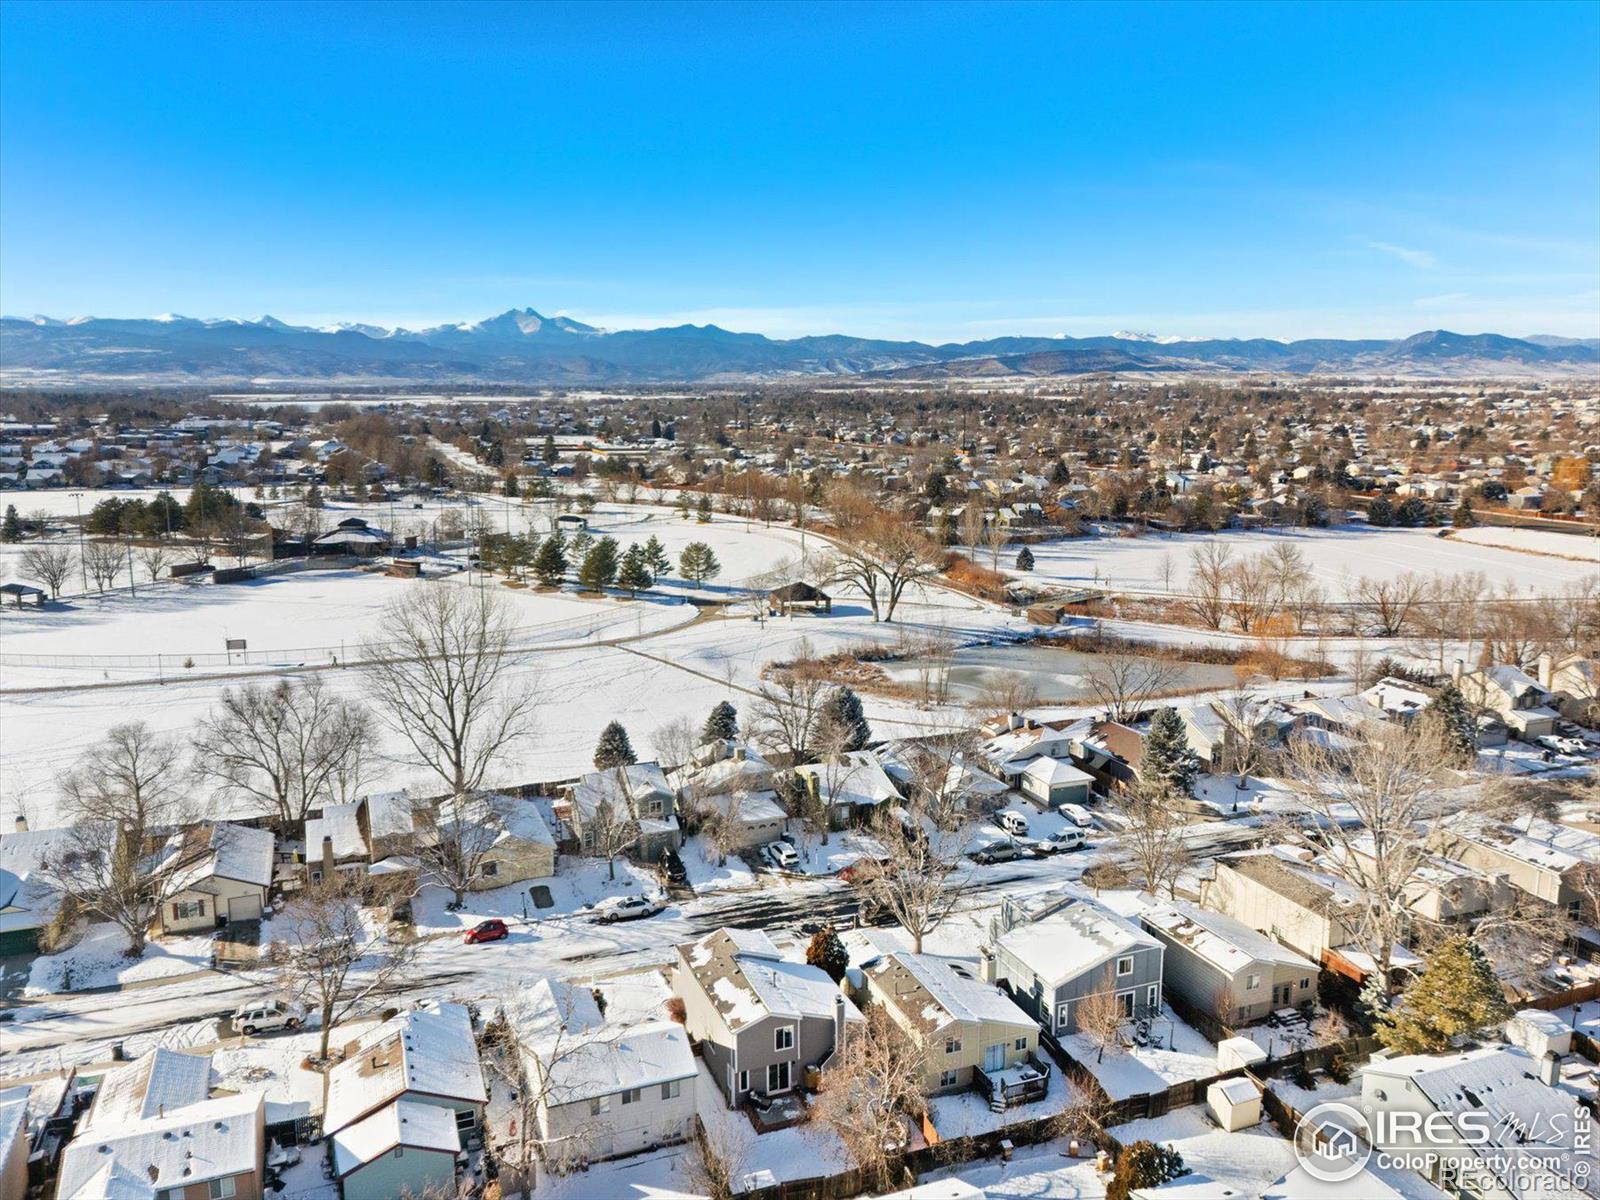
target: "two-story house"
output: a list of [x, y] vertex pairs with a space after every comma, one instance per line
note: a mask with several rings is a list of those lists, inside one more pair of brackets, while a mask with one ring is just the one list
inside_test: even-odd
[[1164, 947], [1161, 942], [1131, 922], [1094, 901], [1066, 896], [1054, 905], [1024, 916], [1007, 901], [980, 957], [980, 975], [987, 982], [1004, 983], [1017, 1004], [1046, 1029], [1059, 1036], [1076, 1032], [1079, 1007], [1089, 997], [1110, 991], [1126, 1018], [1158, 1013], [1162, 1003]]
[[1229, 1026], [1241, 1026], [1263, 1019], [1278, 1009], [1310, 1005], [1316, 998], [1317, 965], [1234, 918], [1179, 901], [1153, 904], [1140, 915], [1142, 927], [1165, 945], [1164, 984], [1167, 991]]
[[863, 1018], [826, 973], [811, 965], [784, 960], [765, 932], [722, 928], [689, 944], [677, 946], [672, 991], [684, 1004], [686, 1029], [698, 1043], [710, 1074], [733, 1107], [758, 1094], [774, 1096], [804, 1085], [807, 1069], [822, 1067], [848, 1035], [849, 1026]]
[[606, 808], [616, 820], [620, 813], [637, 823], [638, 835], [629, 852], [642, 862], [656, 862], [665, 850], [676, 850], [681, 843], [681, 832], [675, 811], [676, 793], [660, 766], [652, 761], [589, 773], [567, 787], [554, 806], [555, 815], [562, 820], [585, 853], [594, 852], [595, 815]]
[[1353, 942], [1359, 923], [1358, 901], [1347, 884], [1313, 867], [1288, 850], [1268, 849], [1236, 852], [1216, 858], [1213, 878], [1202, 881], [1199, 900], [1202, 908], [1231, 917], [1320, 964], [1326, 951]]
[[1535, 679], [1516, 666], [1501, 665], [1461, 674], [1457, 683], [1469, 706], [1494, 712], [1515, 736], [1529, 741], [1553, 733], [1557, 716], [1555, 697]]
[[1437, 834], [1440, 853], [1483, 874], [1501, 877], [1523, 892], [1560, 909], [1573, 920], [1581, 919], [1584, 899], [1591, 891], [1590, 879], [1600, 870], [1600, 837], [1589, 831], [1531, 815], [1503, 821], [1483, 814], [1465, 813], [1446, 818]]

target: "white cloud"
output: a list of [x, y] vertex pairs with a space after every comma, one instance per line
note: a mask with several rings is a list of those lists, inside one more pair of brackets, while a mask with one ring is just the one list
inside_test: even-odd
[[1437, 266], [1437, 259], [1431, 252], [1380, 241], [1371, 241], [1366, 244], [1370, 249], [1392, 256], [1412, 266], [1422, 269], [1431, 269]]

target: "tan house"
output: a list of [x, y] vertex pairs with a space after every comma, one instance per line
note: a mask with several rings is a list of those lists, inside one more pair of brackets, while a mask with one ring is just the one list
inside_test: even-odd
[[1326, 951], [1354, 941], [1359, 918], [1357, 902], [1348, 885], [1312, 867], [1289, 850], [1271, 849], [1223, 855], [1216, 860], [1214, 878], [1201, 882], [1200, 907], [1229, 916], [1320, 964]]
[[862, 966], [866, 993], [873, 1003], [881, 1004], [893, 1021], [923, 1048], [926, 1062], [924, 1089], [929, 1096], [975, 1087], [1003, 1106], [1042, 1097], [1048, 1086], [1049, 1070], [1037, 1057], [1038, 1024], [998, 988], [980, 980], [956, 959], [898, 951], [871, 960]]
[[209, 930], [226, 923], [260, 919], [272, 880], [275, 838], [272, 832], [229, 823], [195, 826], [173, 837], [167, 852], [183, 860], [156, 918], [163, 934]]
[[1600, 659], [1574, 653], [1556, 662], [1548, 655], [1541, 656], [1539, 664], [1541, 686], [1552, 694], [1563, 716], [1587, 725], [1593, 725], [1600, 716]]
[[495, 794], [468, 797], [459, 804], [449, 799], [440, 805], [435, 828], [452, 830], [458, 820], [463, 828], [463, 840], [480, 839], [472, 853], [483, 852], [471, 887], [475, 892], [553, 876], [555, 872], [556, 842], [534, 802]]
[[210, 1057], [160, 1049], [107, 1075], [77, 1133], [62, 1155], [55, 1195], [58, 1200], [104, 1200], [108, 1197], [149, 1196], [167, 1200], [261, 1200], [265, 1143], [265, 1092], [209, 1097]]
[[1495, 713], [1514, 735], [1526, 741], [1553, 733], [1557, 713], [1554, 708], [1555, 698], [1539, 682], [1516, 666], [1493, 666], [1459, 675], [1458, 685], [1469, 705]]
[[30, 1087], [24, 1084], [0, 1090], [0, 1200], [23, 1200], [27, 1190], [30, 1143], [27, 1116]]
[[1600, 870], [1600, 836], [1585, 830], [1531, 815], [1506, 822], [1474, 814], [1464, 814], [1447, 820], [1439, 834], [1441, 853], [1479, 872], [1500, 877], [1527, 894], [1563, 910], [1573, 919], [1580, 918], [1586, 879]]

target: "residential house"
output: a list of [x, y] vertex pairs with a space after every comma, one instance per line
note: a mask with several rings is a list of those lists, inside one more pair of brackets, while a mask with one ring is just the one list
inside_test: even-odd
[[1574, 653], [1555, 662], [1550, 654], [1541, 656], [1539, 663], [1539, 679], [1541, 687], [1552, 695], [1563, 716], [1587, 725], [1595, 725], [1600, 718], [1600, 658]]
[[860, 1013], [826, 973], [808, 964], [785, 961], [765, 932], [723, 928], [678, 948], [672, 979], [673, 993], [685, 1003], [685, 1028], [699, 1044], [710, 1074], [733, 1107], [756, 1095], [782, 1094], [805, 1084], [806, 1070], [821, 1067], [841, 1044], [851, 1023], [861, 1020]]
[[328, 1140], [334, 1175], [343, 1200], [389, 1200], [401, 1196], [450, 1195], [455, 1189], [460, 1141], [455, 1119], [449, 1108], [411, 1099], [398, 1099], [334, 1133]]
[[[403, 1013], [374, 1027], [346, 1046], [343, 1059], [328, 1071], [323, 1120], [324, 1132], [331, 1137], [402, 1101], [412, 1101], [446, 1111], [458, 1136], [457, 1151], [479, 1132], [488, 1097], [469, 1012], [462, 1004], [441, 1003]], [[404, 1112], [343, 1139], [345, 1174], [365, 1166], [381, 1153], [379, 1128], [393, 1130]], [[418, 1194], [426, 1185], [423, 1175], [436, 1164], [419, 1158], [416, 1176], [398, 1181]], [[335, 1151], [336, 1170], [341, 1160]]]
[[753, 747], [739, 741], [715, 739], [698, 747], [687, 764], [667, 774], [668, 784], [675, 789], [680, 810], [699, 808], [712, 812], [720, 821], [731, 821], [736, 829], [729, 845], [734, 849], [752, 848], [777, 839], [782, 833], [788, 815], [778, 803], [772, 785], [774, 767]]
[[43, 886], [33, 884], [28, 878], [0, 868], [0, 957], [38, 953], [40, 933], [49, 920]]
[[897, 950], [868, 961], [860, 968], [867, 993], [907, 1035], [921, 1046], [925, 1055], [924, 1090], [930, 1096], [974, 1087], [1003, 1106], [1043, 1096], [1050, 1072], [1037, 1058], [1038, 1024], [997, 987], [974, 976], [960, 960]]
[[372, 860], [371, 850], [360, 817], [360, 801], [324, 805], [321, 816], [305, 821], [307, 878], [313, 884], [332, 878], [336, 872], [356, 872], [365, 874]]
[[1065, 803], [1086, 804], [1090, 801], [1094, 780], [1093, 776], [1066, 761], [1042, 755], [1028, 764], [1021, 772], [1019, 783], [1021, 792], [1049, 809]]
[[1234, 918], [1179, 901], [1153, 904], [1140, 915], [1143, 928], [1164, 944], [1164, 987], [1194, 1008], [1211, 1015], [1226, 1026], [1238, 1027], [1263, 1019], [1279, 1009], [1309, 1005], [1315, 1000], [1318, 965]]
[[152, 1200], [198, 1200], [202, 1198], [261, 1200], [265, 1146], [265, 1094], [259, 1091], [210, 1099], [211, 1057], [158, 1049], [128, 1065], [108, 1072], [59, 1163], [56, 1200], [109, 1200], [114, 1197], [148, 1197]]
[[166, 897], [156, 915], [162, 933], [169, 934], [208, 930], [227, 923], [261, 919], [273, 877], [273, 862], [276, 839], [270, 831], [225, 822], [191, 827], [174, 836], [166, 853], [180, 861]]
[[1227, 915], [1320, 964], [1326, 952], [1354, 941], [1359, 918], [1357, 900], [1348, 884], [1316, 869], [1291, 850], [1274, 848], [1239, 852], [1217, 857], [1213, 878], [1202, 881], [1199, 899], [1201, 908]]
[[1375, 1148], [1426, 1163], [1419, 1173], [1448, 1193], [1480, 1200], [1582, 1200], [1593, 1195], [1587, 1173], [1594, 1152], [1575, 1131], [1576, 1100], [1557, 1086], [1560, 1061], [1551, 1055], [1539, 1060], [1520, 1047], [1501, 1045], [1441, 1055], [1406, 1055], [1374, 1058], [1360, 1069], [1361, 1103]]
[[1017, 787], [1022, 771], [1038, 757], [1047, 757], [1060, 760], [1071, 760], [1074, 738], [1089, 728], [1088, 723], [1080, 723], [1080, 727], [1061, 731], [1012, 712], [993, 724], [985, 726], [986, 740], [979, 745], [976, 755], [978, 761], [1010, 787]]
[[499, 795], [479, 794], [458, 801], [449, 798], [440, 804], [435, 829], [449, 831], [446, 846], [461, 845], [480, 858], [470, 889], [480, 891], [554, 876], [557, 845], [535, 802]]
[[899, 803], [902, 797], [877, 757], [867, 751], [851, 751], [829, 756], [820, 762], [798, 766], [794, 769], [813, 796], [825, 804], [832, 827], [842, 828], [861, 822], [883, 805]]
[[981, 957], [981, 975], [987, 982], [1004, 983], [1012, 996], [1039, 1024], [1058, 1036], [1076, 1032], [1079, 1008], [1087, 998], [1111, 991], [1127, 1018], [1160, 1012], [1162, 1000], [1164, 945], [1132, 923], [1095, 902], [1069, 894], [1027, 914], [1007, 898]]
[[[1508, 881], [1503, 877], [1488, 874], [1441, 854], [1421, 855], [1405, 887], [1406, 904], [1411, 912], [1431, 923], [1460, 922], [1506, 905], [1510, 901]], [[1376, 844], [1370, 833], [1350, 839], [1348, 850], [1357, 860], [1353, 871], [1345, 873], [1353, 878], [1377, 878]], [[1345, 853], [1341, 847], [1330, 850], [1330, 854]]]
[[681, 832], [675, 811], [676, 795], [660, 766], [652, 762], [632, 764], [610, 770], [591, 772], [566, 788], [564, 796], [555, 803], [554, 814], [564, 822], [571, 836], [586, 853], [594, 853], [596, 815], [605, 809], [638, 822], [638, 836], [630, 851], [642, 862], [655, 862], [666, 849], [676, 850], [681, 843]]
[[686, 1028], [666, 1016], [664, 1004], [668, 994], [662, 987], [662, 1006], [651, 1012], [631, 1012], [623, 999], [595, 988], [543, 978], [518, 997], [507, 1013], [523, 1055], [523, 1068], [531, 1094], [537, 1097], [536, 1125], [546, 1161], [572, 1165], [629, 1154], [683, 1141], [694, 1134], [696, 1119], [693, 1082], [698, 1071]]
[[1516, 666], [1495, 666], [1459, 675], [1458, 685], [1469, 705], [1494, 712], [1518, 738], [1530, 740], [1553, 733], [1557, 717], [1555, 697], [1536, 680]]
[[1583, 884], [1593, 873], [1600, 872], [1600, 836], [1582, 829], [1530, 815], [1505, 821], [1479, 814], [1465, 813], [1446, 818], [1438, 834], [1440, 853], [1481, 873], [1501, 877], [1525, 893], [1565, 911], [1575, 921], [1582, 915], [1582, 901], [1588, 890]]

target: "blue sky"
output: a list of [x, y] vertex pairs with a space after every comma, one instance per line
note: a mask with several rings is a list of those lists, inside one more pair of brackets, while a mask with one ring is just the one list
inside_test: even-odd
[[5, 1], [0, 7], [0, 309], [9, 314], [257, 316], [422, 325], [528, 305], [614, 327], [704, 320], [778, 335], [835, 332], [930, 339], [1144, 330], [1170, 335], [1395, 336], [1426, 328], [1600, 336], [1600, 4], [971, 6], [395, 5], [85, 5]]

